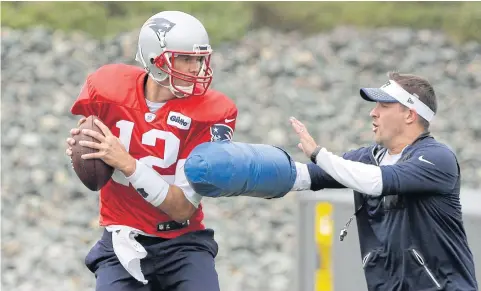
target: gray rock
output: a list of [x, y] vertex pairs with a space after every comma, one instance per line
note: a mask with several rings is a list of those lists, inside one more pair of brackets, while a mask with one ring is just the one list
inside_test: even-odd
[[[439, 99], [439, 110], [431, 131], [441, 141], [450, 145], [457, 154], [461, 165], [463, 187], [481, 188], [481, 126], [479, 89], [481, 85], [481, 44], [472, 42], [456, 46], [440, 33], [428, 30], [416, 31], [407, 28], [370, 30], [339, 27], [332, 31], [303, 38], [295, 33], [284, 34], [265, 29], [248, 32], [244, 38], [234, 43], [225, 43], [216, 48], [213, 60], [215, 76], [213, 87], [227, 94], [237, 103], [239, 109], [235, 137], [239, 141], [280, 145], [300, 161], [307, 160], [297, 147], [297, 141], [288, 121], [289, 116], [295, 116], [305, 123], [317, 141], [337, 154], [372, 142], [369, 112], [374, 104], [363, 101], [358, 95], [360, 87], [378, 87], [385, 82], [387, 72], [393, 70], [424, 75], [432, 82]], [[69, 110], [88, 74], [107, 62], [123, 62], [134, 64], [136, 33], [125, 33], [111, 40], [100, 42], [81, 34], [69, 34], [37, 28], [25, 31], [2, 28], [2, 257], [2, 289], [26, 291], [37, 290], [92, 290], [96, 281], [84, 265], [84, 257], [103, 231], [98, 226], [98, 194], [87, 190], [77, 178], [65, 153], [65, 140], [78, 118], [71, 115]], [[216, 264], [222, 290], [237, 291], [291, 290], [292, 275], [295, 271], [296, 227], [295, 193], [282, 199], [266, 201], [250, 198], [205, 199], [204, 206], [207, 226], [215, 229], [219, 250]]]

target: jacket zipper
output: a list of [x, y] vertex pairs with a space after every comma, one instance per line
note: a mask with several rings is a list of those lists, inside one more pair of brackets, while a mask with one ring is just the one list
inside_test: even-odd
[[423, 267], [428, 275], [436, 286], [438, 290], [441, 290], [441, 286], [440, 284], [434, 276], [433, 274], [427, 266], [424, 261], [420, 254], [414, 249], [411, 250], [414, 256], [420, 265], [423, 266]]

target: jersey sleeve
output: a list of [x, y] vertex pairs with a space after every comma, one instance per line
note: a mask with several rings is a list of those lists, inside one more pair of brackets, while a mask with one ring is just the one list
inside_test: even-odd
[[444, 147], [433, 147], [428, 150], [420, 150], [413, 153], [412, 157], [405, 161], [393, 165], [385, 166], [381, 166], [383, 186], [382, 194], [384, 195], [435, 194], [450, 194], [456, 186], [460, 175], [457, 159], [452, 151]]
[[184, 170], [184, 166], [186, 159], [195, 147], [201, 143], [225, 140], [232, 140], [235, 128], [237, 113], [237, 109], [235, 105], [225, 109], [225, 114], [196, 126], [195, 130], [192, 134], [190, 139], [186, 143], [180, 154], [177, 164], [174, 184], [182, 189], [187, 199], [197, 208], [200, 203], [202, 196], [196, 193], [192, 188], [188, 182]]
[[[346, 188], [345, 186], [337, 181], [319, 166], [313, 163], [309, 163], [307, 166], [311, 180], [311, 190], [316, 191], [324, 189], [333, 189]], [[363, 147], [358, 149], [350, 151], [343, 154], [342, 158], [352, 161], [359, 161], [364, 155], [369, 153], [369, 148]]]
[[72, 106], [70, 110], [73, 115], [81, 115], [87, 117], [93, 115], [99, 116], [100, 112], [100, 103], [95, 101], [95, 96], [93, 87], [91, 83], [90, 76], [89, 76], [82, 87], [80, 93]]

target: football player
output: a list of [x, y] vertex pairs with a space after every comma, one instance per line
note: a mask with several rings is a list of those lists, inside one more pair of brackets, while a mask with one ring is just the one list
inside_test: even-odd
[[[176, 11], [165, 11], [150, 17], [140, 29], [136, 59], [144, 68], [122, 64], [111, 64], [103, 66], [88, 76], [80, 94], [70, 110], [75, 115], [83, 115], [78, 126], [90, 115], [97, 115], [103, 122], [98, 123], [104, 134], [89, 130], [83, 133], [95, 138], [98, 142], [80, 141], [80, 145], [99, 150], [95, 153], [84, 155], [85, 159], [99, 158], [115, 168], [114, 175], [100, 191], [100, 225], [106, 228], [101, 238], [88, 253], [85, 260], [86, 265], [96, 278], [96, 290], [103, 291], [138, 290], [216, 291], [220, 289], [214, 262], [218, 249], [213, 230], [204, 227], [201, 197], [193, 191], [186, 179], [184, 169], [185, 160], [194, 147], [205, 142], [232, 139], [237, 115], [236, 105], [225, 95], [209, 88], [213, 77], [211, 66], [212, 51], [206, 30], [199, 20], [188, 14]], [[75, 139], [68, 137], [66, 154], [71, 156]], [[70, 131], [72, 137], [79, 133], [79, 129], [75, 128]]]

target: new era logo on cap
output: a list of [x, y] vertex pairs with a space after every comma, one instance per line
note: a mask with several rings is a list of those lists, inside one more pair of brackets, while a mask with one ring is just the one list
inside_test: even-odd
[[389, 80], [387, 83], [380, 87], [383, 88], [384, 88], [390, 85], [391, 83]]

